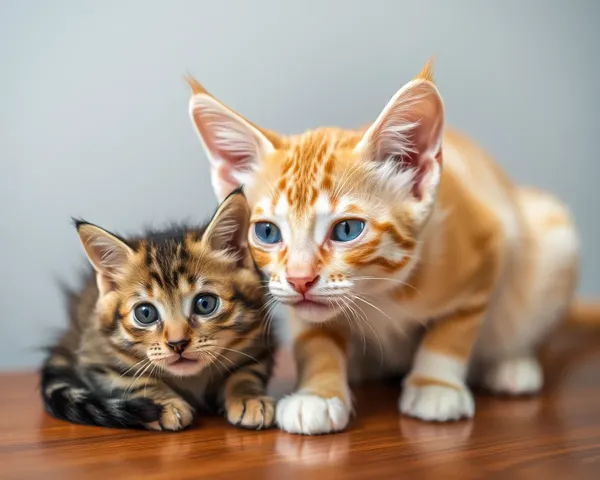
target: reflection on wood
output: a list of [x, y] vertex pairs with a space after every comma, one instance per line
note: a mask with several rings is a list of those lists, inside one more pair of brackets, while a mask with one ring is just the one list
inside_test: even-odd
[[[544, 396], [519, 399], [504, 399], [478, 394], [476, 421], [433, 425], [402, 417], [397, 412], [398, 388], [381, 384], [365, 385], [356, 389], [358, 415], [347, 432], [335, 435], [314, 437], [293, 436], [275, 430], [257, 432], [234, 429], [221, 418], [202, 418], [195, 429], [179, 433], [163, 433], [116, 430], [71, 425], [48, 417], [41, 406], [36, 374], [0, 374], [0, 478], [112, 479], [125, 478], [161, 479], [224, 478], [316, 479], [327, 478], [482, 478], [497, 475], [503, 478], [585, 479], [597, 478], [600, 467], [600, 337], [586, 332], [561, 332], [545, 352], [548, 380]], [[289, 358], [280, 361], [280, 370], [273, 389], [279, 395], [293, 387]]]

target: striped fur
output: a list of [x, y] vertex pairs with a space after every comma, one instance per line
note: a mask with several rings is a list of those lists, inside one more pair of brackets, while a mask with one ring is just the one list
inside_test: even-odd
[[[42, 370], [41, 390], [46, 410], [53, 416], [76, 423], [115, 427], [179, 430], [191, 424], [198, 411], [222, 408], [230, 422], [241, 427], [257, 429], [270, 427], [274, 419], [274, 402], [265, 392], [272, 368], [274, 344], [264, 321], [265, 292], [260, 275], [249, 255], [246, 238], [249, 210], [242, 192], [233, 192], [223, 203], [206, 227], [178, 227], [124, 240], [82, 220], [76, 222], [79, 235], [94, 269], [81, 291], [70, 295], [71, 324], [59, 342], [51, 350]], [[211, 315], [201, 315], [193, 310], [193, 298], [208, 293], [219, 299], [217, 309]], [[143, 303], [153, 304], [158, 310], [161, 319], [150, 325], [141, 324], [135, 317], [136, 307]]]
[[[444, 105], [428, 64], [417, 77], [399, 89], [368, 129], [356, 131], [322, 127], [299, 135], [281, 136], [250, 123], [217, 101], [195, 81], [191, 81], [190, 115], [211, 162], [214, 192], [221, 197], [242, 181], [251, 206], [250, 244], [255, 261], [269, 278], [270, 292], [289, 308], [299, 377], [298, 391], [277, 403], [277, 422], [286, 431], [305, 434], [326, 433], [346, 428], [351, 410], [350, 380], [408, 373], [399, 405], [401, 412], [424, 420], [443, 421], [473, 416], [474, 402], [466, 383], [469, 377], [494, 391], [516, 394], [535, 392], [543, 385], [536, 354], [538, 346], [559, 321], [571, 301], [577, 274], [577, 235], [567, 210], [551, 195], [515, 186], [485, 152], [465, 137], [444, 127]], [[337, 223], [354, 219], [364, 223], [362, 232], [349, 242], [336, 241], [332, 233]], [[270, 244], [258, 237], [255, 225], [266, 221], [280, 230], [281, 240]]]

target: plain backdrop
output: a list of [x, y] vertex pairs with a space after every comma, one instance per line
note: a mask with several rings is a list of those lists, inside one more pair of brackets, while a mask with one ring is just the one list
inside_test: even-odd
[[73, 283], [85, 261], [69, 216], [78, 216], [122, 233], [134, 232], [144, 225], [159, 225], [170, 219], [204, 219], [216, 205], [209, 182], [208, 164], [188, 118], [185, 74], [191, 73], [222, 100], [262, 126], [290, 133], [325, 124], [356, 128], [373, 119], [397, 89], [416, 74], [429, 55], [437, 56], [436, 79], [446, 103], [448, 122], [478, 140], [517, 181], [549, 189], [564, 199], [574, 213], [582, 238], [581, 294], [600, 296], [599, 158], [600, 4], [597, 0], [424, 1], [272, 0], [151, 1], [147, 0], [60, 1], [0, 0], [0, 269], [1, 327], [0, 368], [34, 367], [42, 360], [38, 348], [53, 339], [56, 328], [65, 324], [64, 304], [55, 280]]

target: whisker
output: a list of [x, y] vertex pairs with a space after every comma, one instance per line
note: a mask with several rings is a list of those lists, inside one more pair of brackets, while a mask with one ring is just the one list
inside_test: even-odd
[[143, 362], [148, 361], [148, 359], [146, 358], [137, 362], [133, 365], [126, 369], [119, 377], [120, 378], [124, 376], [130, 371], [138, 365], [139, 365]]
[[157, 368], [157, 364], [155, 362], [147, 378], [145, 383], [144, 388], [143, 396], [146, 397], [146, 390], [149, 382], [155, 369]]
[[199, 353], [199, 357], [202, 361], [206, 361], [207, 364], [209, 369], [209, 373], [212, 377], [212, 369], [213, 361], [207, 356], [205, 352], [197, 352]]
[[354, 298], [361, 301], [370, 306], [386, 317], [387, 319], [392, 320], [391, 317], [378, 307], [376, 306], [372, 303], [363, 298], [359, 295], [355, 293], [352, 293], [353, 297]]
[[230, 351], [238, 354], [243, 355], [255, 361], [256, 362], [258, 362], [258, 360], [254, 357], [244, 352], [237, 350], [220, 346], [219, 349]]
[[144, 374], [152, 364], [152, 361], [148, 360], [144, 367], [141, 371], [138, 370], [134, 376], [132, 382], [124, 392], [124, 396], [125, 398], [132, 389], [137, 382]]
[[[208, 354], [225, 369], [229, 373], [231, 373], [231, 370], [216, 356], [215, 352], [213, 352], [207, 351], [206, 353]], [[224, 375], [222, 371], [221, 373], [222, 377]]]
[[[338, 301], [336, 298], [336, 302], [342, 305], [344, 314], [349, 320], [352, 319], [352, 322], [348, 322], [352, 325], [350, 326], [355, 325], [360, 331], [363, 344], [363, 356], [366, 352], [367, 347], [366, 336], [359, 319], [353, 316], [358, 314], [354, 308], [346, 302], [343, 298]], [[345, 313], [347, 308], [350, 312], [349, 314]]]
[[273, 323], [275, 318], [274, 316], [274, 312], [275, 308], [279, 305], [279, 301], [275, 298], [274, 300], [270, 305], [268, 309], [265, 314], [267, 322], [266, 323], [266, 328], [263, 332], [263, 339], [264, 341], [265, 337], [270, 336], [271, 331], [271, 327]]
[[216, 352], [211, 352], [226, 360], [230, 363], [235, 367], [238, 365], [228, 357], [225, 355], [219, 352], [215, 351]]
[[[380, 338], [377, 333], [368, 320], [368, 316], [360, 306], [356, 303], [352, 297], [348, 296], [347, 300], [351, 302], [363, 315], [361, 319], [369, 328], [373, 334], [377, 341], [379, 347], [380, 353], [380, 362], [382, 366], [383, 364], [384, 357], [383, 350], [383, 346]], [[354, 297], [357, 298], [359, 297]]]
[[395, 282], [413, 289], [414, 290], [418, 293], [420, 294], [420, 292], [417, 288], [410, 284], [406, 282], [396, 279], [392, 278], [380, 277], [351, 277], [350, 280], [354, 281], [373, 280], [377, 280]]

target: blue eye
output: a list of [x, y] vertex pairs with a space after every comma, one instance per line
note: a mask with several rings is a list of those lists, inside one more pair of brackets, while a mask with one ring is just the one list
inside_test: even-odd
[[331, 236], [332, 240], [339, 242], [348, 242], [357, 238], [361, 233], [364, 229], [365, 225], [365, 221], [354, 219], [348, 219], [350, 220], [345, 220], [338, 223], [334, 226]]
[[159, 314], [156, 308], [151, 304], [147, 303], [143, 303], [136, 306], [134, 310], [134, 317], [140, 324], [145, 325], [150, 325], [154, 323], [159, 320]]
[[257, 222], [254, 226], [255, 235], [260, 241], [266, 244], [275, 244], [281, 242], [281, 233], [278, 227], [272, 223], [266, 222]]
[[217, 308], [219, 300], [216, 296], [209, 294], [200, 294], [194, 299], [193, 306], [193, 310], [194, 314], [202, 316], [206, 316], [212, 314]]

